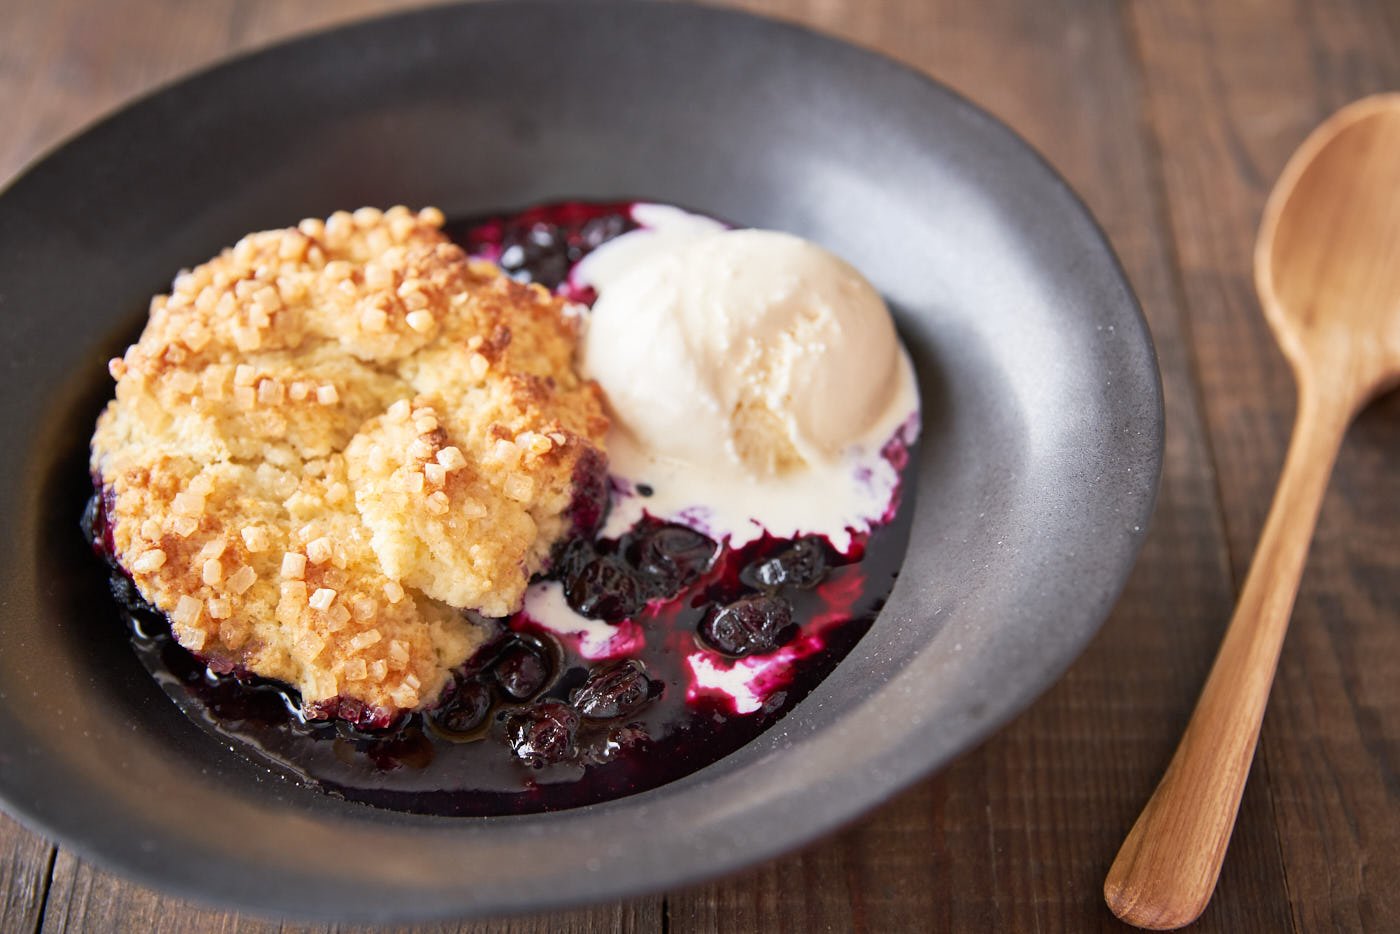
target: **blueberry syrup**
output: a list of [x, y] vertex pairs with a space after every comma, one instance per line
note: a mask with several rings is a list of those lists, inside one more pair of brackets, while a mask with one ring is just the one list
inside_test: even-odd
[[[158, 682], [194, 722], [287, 778], [353, 801], [405, 811], [453, 816], [529, 813], [575, 807], [636, 793], [682, 777], [739, 749], [783, 716], [829, 674], [869, 628], [892, 587], [907, 543], [911, 510], [891, 508], [885, 522], [841, 554], [820, 537], [789, 540], [765, 536], [740, 548], [723, 547], [689, 528], [646, 518], [618, 539], [576, 538], [558, 550], [547, 576], [573, 611], [606, 627], [610, 635], [602, 648], [521, 613], [500, 622], [500, 635], [461, 667], [435, 707], [376, 730], [356, 726], [353, 718], [309, 718], [292, 689], [194, 656], [175, 643], [166, 618], [143, 601], [128, 577], [109, 560], [113, 549], [103, 494], [97, 494], [83, 517], [93, 551], [107, 558], [114, 598], [131, 627], [133, 649]], [[450, 232], [471, 254], [501, 263], [517, 279], [542, 283], [579, 302], [594, 297], [569, 285], [569, 269], [591, 249], [634, 227], [628, 204], [566, 203], [452, 225]], [[601, 465], [594, 465], [576, 505], [579, 528], [593, 528], [607, 505]], [[907, 452], [902, 445], [885, 453], [907, 479]]]
[[609, 240], [639, 227], [631, 217], [631, 202], [600, 203], [567, 201], [533, 207], [519, 213], [477, 218], [449, 224], [445, 231], [473, 256], [494, 262], [517, 281], [538, 283], [573, 301], [591, 305], [597, 294], [592, 289], [569, 283], [569, 272], [587, 254]]

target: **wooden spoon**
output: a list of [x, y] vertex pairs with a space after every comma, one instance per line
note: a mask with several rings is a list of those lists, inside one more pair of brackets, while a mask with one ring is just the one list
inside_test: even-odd
[[1235, 820], [1313, 529], [1339, 445], [1352, 418], [1372, 398], [1400, 381], [1400, 92], [1363, 99], [1336, 113], [1312, 134], [1290, 160], [1267, 202], [1254, 256], [1255, 278], [1264, 313], [1293, 369], [1299, 389], [1296, 419], [1280, 482], [1238, 604], [1196, 708], [1167, 771], [1125, 841], [1105, 880], [1104, 897], [1116, 916], [1140, 928], [1173, 929], [1191, 923], [1201, 914], [1214, 891]]

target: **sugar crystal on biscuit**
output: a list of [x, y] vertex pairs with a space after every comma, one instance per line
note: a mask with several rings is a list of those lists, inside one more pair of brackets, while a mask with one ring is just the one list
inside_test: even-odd
[[333, 555], [333, 543], [329, 537], [322, 536], [307, 543], [306, 550], [307, 558], [314, 564], [324, 564], [330, 561]]
[[304, 576], [307, 560], [306, 555], [295, 552], [288, 552], [283, 555], [281, 566], [281, 576], [288, 579], [299, 580]]
[[163, 566], [167, 559], [166, 553], [160, 549], [152, 549], [142, 553], [133, 561], [132, 568], [136, 573], [146, 574], [154, 572]]
[[257, 580], [257, 573], [251, 566], [245, 565], [240, 567], [229, 576], [227, 583], [229, 590], [235, 594], [241, 594], [248, 590]]

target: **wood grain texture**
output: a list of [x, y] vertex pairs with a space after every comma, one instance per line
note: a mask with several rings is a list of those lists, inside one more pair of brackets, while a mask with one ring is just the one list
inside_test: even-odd
[[[1347, 100], [1400, 82], [1400, 7], [1389, 0], [1242, 0], [1219, 4], [1189, 0], [745, 0], [746, 7], [807, 23], [884, 52], [950, 83], [1010, 123], [1063, 172], [1102, 221], [1142, 300], [1158, 346], [1166, 392], [1168, 440], [1163, 491], [1141, 562], [1106, 628], [1056, 687], [1006, 730], [935, 778], [916, 786], [841, 834], [736, 878], [640, 902], [518, 920], [416, 928], [422, 931], [1077, 931], [1124, 930], [1101, 903], [1099, 888], [1114, 852], [1165, 766], [1203, 681], [1263, 520], [1292, 419], [1292, 384], [1260, 321], [1249, 281], [1249, 253], [1263, 198], [1286, 157], [1317, 120]], [[1400, 930], [1400, 627], [1394, 626], [1400, 599], [1400, 481], [1393, 456], [1400, 447], [1400, 404], [1391, 398], [1362, 415], [1342, 453], [1321, 521], [1219, 893], [1196, 929], [1201, 931]], [[129, 0], [119, 5], [60, 0], [0, 0], [0, 112], [8, 118], [0, 146], [0, 177], [7, 177], [75, 129], [132, 96], [223, 55], [288, 34], [402, 5], [383, 0]], [[43, 930], [270, 931], [284, 926], [199, 908], [118, 879], [63, 851], [55, 862]], [[33, 895], [47, 884], [50, 847], [28, 832], [0, 821], [1, 931], [34, 929]]]
[[1264, 317], [1292, 367], [1297, 387], [1297, 414], [1282, 473], [1231, 622], [1195, 710], [1166, 773], [1121, 848], [1104, 884], [1105, 899], [1117, 917], [1143, 928], [1176, 929], [1196, 920], [1212, 896], [1230, 839], [1320, 508], [1343, 437], [1356, 412], [1386, 387], [1400, 383], [1400, 191], [1400, 93], [1366, 96], [1329, 117], [1295, 152], [1268, 198], [1253, 254], [1253, 273]]
[[22, 827], [6, 815], [0, 813], [0, 931], [31, 931], [35, 929], [42, 914], [49, 884], [50, 866], [55, 856], [55, 848], [42, 838]]
[[576, 934], [648, 934], [662, 929], [662, 900], [656, 897], [590, 908], [492, 922], [427, 924], [409, 927], [381, 928], [342, 925], [296, 924], [214, 910], [140, 887], [96, 868], [66, 851], [60, 853], [54, 866], [48, 906], [43, 919], [42, 934], [76, 931], [127, 931], [145, 934], [236, 934], [404, 934], [543, 934], [550, 931]]
[[1316, 518], [1354, 401], [1345, 396], [1319, 403], [1317, 396], [1305, 394], [1276, 498], [1233, 617], [1193, 715], [1166, 772], [1122, 846], [1105, 880], [1104, 898], [1117, 917], [1143, 928], [1176, 930], [1200, 917], [1215, 890], [1256, 750], [1256, 744]]
[[[1147, 77], [1149, 121], [1162, 146], [1172, 240], [1178, 248], [1195, 355], [1217, 467], [1233, 571], [1241, 579], [1256, 544], [1285, 449], [1294, 407], [1289, 372], [1260, 315], [1249, 273], [1252, 236], [1269, 189], [1293, 150], [1322, 118], [1353, 99], [1400, 86], [1400, 8], [1383, 2], [1136, 4], [1132, 20]], [[1400, 930], [1400, 695], [1400, 629], [1395, 625], [1400, 599], [1400, 478], [1394, 454], [1400, 449], [1400, 421], [1394, 396], [1362, 413], [1341, 452], [1319, 522], [1261, 735], [1258, 765], [1266, 765], [1293, 920], [1301, 930]]]

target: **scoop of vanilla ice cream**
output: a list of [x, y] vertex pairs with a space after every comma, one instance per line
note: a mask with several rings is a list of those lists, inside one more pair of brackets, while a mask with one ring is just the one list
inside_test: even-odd
[[768, 478], [838, 461], [845, 447], [864, 437], [885, 415], [897, 396], [903, 356], [890, 314], [878, 293], [854, 267], [817, 245], [786, 233], [761, 230], [711, 230], [650, 244], [644, 255], [614, 256], [590, 318], [583, 349], [583, 370], [603, 387], [617, 422], [653, 455]]

